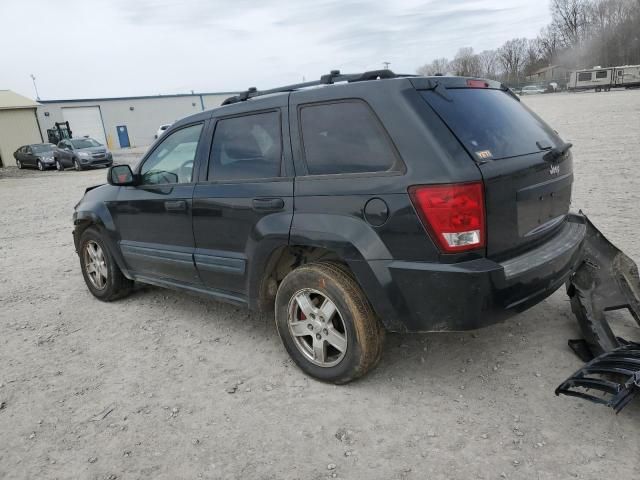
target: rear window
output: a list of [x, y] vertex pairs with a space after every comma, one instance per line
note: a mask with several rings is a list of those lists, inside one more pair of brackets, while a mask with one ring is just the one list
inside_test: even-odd
[[476, 158], [482, 160], [494, 160], [534, 153], [541, 150], [540, 146], [551, 147], [560, 142], [553, 130], [523, 104], [503, 91], [494, 89], [483, 89], [463, 88], [463, 89], [446, 89], [447, 98], [431, 90], [421, 92], [424, 98], [448, 126], [469, 152]]
[[334, 103], [305, 106], [301, 108], [300, 116], [305, 157], [309, 173], [313, 175], [331, 174], [383, 172], [392, 169], [396, 162], [396, 156], [384, 129], [366, 103], [356, 100]]

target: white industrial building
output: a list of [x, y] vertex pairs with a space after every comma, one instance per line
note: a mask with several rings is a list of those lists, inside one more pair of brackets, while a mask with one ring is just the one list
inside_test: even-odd
[[219, 92], [217, 93], [203, 93], [168, 95], [67, 100], [39, 100], [40, 105], [37, 110], [37, 114], [43, 138], [47, 141], [47, 129], [53, 128], [55, 123], [68, 121], [73, 137], [90, 136], [114, 149], [138, 146], [145, 146], [151, 144], [160, 125], [172, 123], [188, 115], [219, 106], [226, 98], [236, 94], [232, 92]]

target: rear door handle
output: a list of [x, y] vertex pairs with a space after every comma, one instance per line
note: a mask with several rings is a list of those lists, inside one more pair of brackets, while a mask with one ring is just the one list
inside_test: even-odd
[[182, 200], [178, 200], [176, 201], [165, 201], [165, 207], [166, 211], [182, 211], [186, 210], [187, 206], [186, 201]]
[[261, 198], [259, 199], [253, 199], [252, 204], [254, 210], [259, 211], [278, 211], [284, 209], [284, 200], [280, 198]]

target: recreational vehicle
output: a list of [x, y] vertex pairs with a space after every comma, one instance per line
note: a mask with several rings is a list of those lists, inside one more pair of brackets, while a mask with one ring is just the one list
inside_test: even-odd
[[606, 68], [596, 67], [589, 69], [579, 70], [571, 72], [569, 82], [567, 86], [568, 90], [575, 90], [594, 89], [598, 92], [603, 90], [608, 92], [611, 88], [622, 87], [628, 88], [640, 86], [640, 65], [629, 66], [610, 67]]

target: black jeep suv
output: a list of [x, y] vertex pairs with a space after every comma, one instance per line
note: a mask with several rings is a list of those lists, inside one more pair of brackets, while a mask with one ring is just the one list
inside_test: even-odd
[[221, 107], [191, 116], [172, 125], [132, 171], [126, 164], [110, 168], [107, 185], [89, 189], [74, 210], [74, 239], [86, 284], [93, 295], [106, 302], [127, 295], [135, 281], [198, 293], [258, 310], [275, 309], [275, 323], [286, 350], [303, 371], [322, 380], [343, 384], [369, 371], [380, 359], [385, 331], [420, 332], [476, 329], [497, 322], [544, 299], [564, 283], [579, 263], [585, 232], [583, 217], [569, 213], [573, 176], [570, 146], [501, 84], [487, 80], [453, 77], [422, 77], [395, 75], [387, 70], [354, 75], [332, 73], [317, 81], [263, 92], [252, 89], [226, 101]]

